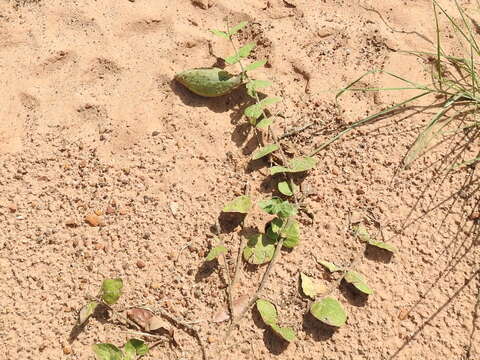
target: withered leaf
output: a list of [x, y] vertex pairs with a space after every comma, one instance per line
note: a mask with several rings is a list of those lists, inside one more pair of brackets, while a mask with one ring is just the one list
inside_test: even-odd
[[127, 311], [127, 317], [138, 325], [146, 331], [154, 331], [162, 328], [166, 330], [170, 329], [169, 323], [149, 310], [141, 308], [132, 308]]
[[[233, 301], [232, 305], [233, 309], [233, 314], [235, 317], [239, 315], [244, 309], [248, 304], [249, 300], [249, 296], [245, 295], [243, 295]], [[230, 317], [230, 313], [228, 308], [222, 308], [214, 314], [212, 321], [216, 323], [222, 322], [228, 320]]]

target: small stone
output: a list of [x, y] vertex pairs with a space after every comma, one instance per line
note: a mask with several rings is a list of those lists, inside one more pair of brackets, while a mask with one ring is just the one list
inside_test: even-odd
[[398, 318], [398, 319], [402, 321], [406, 319], [407, 318], [409, 314], [409, 310], [407, 308], [403, 308], [399, 311]]
[[159, 131], [153, 131], [151, 135], [152, 135], [152, 137], [158, 136], [160, 133]]
[[68, 227], [73, 228], [78, 226], [77, 222], [73, 219], [68, 219], [65, 221], [65, 225]]
[[91, 226], [94, 227], [103, 226], [104, 224], [103, 220], [98, 216], [95, 214], [90, 214], [85, 217], [85, 221]]
[[136, 264], [138, 268], [142, 269], [145, 268], [146, 264], [141, 260], [137, 260]]
[[207, 339], [208, 343], [212, 344], [212, 343], [216, 342], [216, 338], [213, 336], [209, 336]]
[[110, 205], [108, 206], [107, 207], [105, 211], [106, 214], [109, 215], [115, 214], [115, 209], [111, 206]]
[[480, 219], [480, 212], [475, 212], [471, 214], [468, 217], [469, 220], [476, 221]]
[[356, 190], [356, 194], [358, 195], [362, 195], [366, 193], [365, 192], [363, 189], [359, 188]]
[[171, 213], [175, 216], [178, 212], [179, 207], [178, 203], [174, 202], [173, 202], [169, 204], [169, 206]]
[[17, 211], [17, 207], [14, 203], [11, 203], [8, 205], [8, 209], [11, 211], [9, 212], [15, 213]]
[[63, 347], [63, 353], [66, 355], [68, 355], [72, 353], [72, 351], [71, 347], [66, 345], [66, 346]]
[[119, 210], [119, 214], [122, 215], [126, 215], [128, 212], [129, 211], [125, 208], [120, 208]]
[[104, 213], [100, 210], [95, 210], [95, 214], [98, 216], [104, 215], [102, 214]]
[[96, 243], [94, 247], [95, 247], [96, 250], [103, 250], [105, 247], [106, 246], [102, 243]]
[[153, 282], [150, 284], [150, 288], [156, 290], [161, 288], [163, 286], [158, 282]]

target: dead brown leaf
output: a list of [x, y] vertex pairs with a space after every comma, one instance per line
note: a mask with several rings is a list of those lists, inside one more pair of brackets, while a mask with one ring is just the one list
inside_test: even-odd
[[[233, 313], [234, 317], [235, 317], [240, 314], [243, 310], [248, 304], [249, 300], [249, 298], [247, 295], [243, 295], [233, 301], [232, 305], [233, 309]], [[229, 308], [223, 308], [216, 312], [213, 317], [212, 321], [216, 323], [222, 322], [228, 320], [230, 317], [230, 313], [228, 309]]]

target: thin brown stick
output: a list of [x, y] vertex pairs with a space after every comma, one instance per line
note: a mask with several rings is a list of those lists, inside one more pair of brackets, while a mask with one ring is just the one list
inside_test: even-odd
[[279, 140], [296, 135], [306, 130], [314, 125], [314, 123], [310, 123], [306, 125], [298, 128], [296, 128], [290, 131], [286, 132], [278, 137], [278, 141]]
[[255, 293], [252, 297], [247, 305], [237, 317], [233, 319], [227, 331], [225, 336], [224, 341], [228, 338], [235, 325], [244, 317], [247, 312], [254, 304], [259, 297], [261, 293], [266, 285], [268, 281], [269, 276], [274, 266], [278, 260], [283, 244], [284, 239], [280, 238], [279, 242], [277, 243], [273, 257], [269, 264]]
[[177, 326], [182, 327], [190, 332], [197, 340], [200, 346], [202, 352], [202, 356], [203, 360], [208, 360], [208, 357], [206, 349], [202, 339], [199, 334], [198, 330], [196, 329], [187, 322], [179, 319], [174, 316], [165, 310], [160, 308], [155, 312], [159, 312], [161, 316], [165, 317], [166, 318], [170, 321], [176, 324]]

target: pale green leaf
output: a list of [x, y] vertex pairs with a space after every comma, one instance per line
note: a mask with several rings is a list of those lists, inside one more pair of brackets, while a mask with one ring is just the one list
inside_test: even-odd
[[270, 105], [277, 103], [281, 101], [281, 98], [277, 97], [272, 97], [274, 98], [266, 98], [260, 101], [259, 104], [262, 108], [264, 108]]
[[373, 239], [369, 239], [371, 240], [367, 243], [370, 245], [386, 250], [392, 252], [392, 253], [397, 251], [396, 247], [393, 245], [380, 241], [375, 240]]
[[267, 60], [259, 60], [250, 64], [245, 67], [245, 71], [251, 71], [263, 66], [267, 63]]
[[252, 43], [248, 43], [240, 48], [237, 54], [241, 57], [239, 58], [244, 58], [248, 57], [253, 49], [255, 48], [256, 44], [255, 42], [250, 42]]
[[342, 268], [338, 266], [333, 263], [326, 261], [321, 260], [317, 260], [319, 264], [320, 264], [326, 268], [331, 272], [336, 272], [344, 270]]
[[307, 296], [312, 298], [313, 299], [318, 295], [326, 292], [327, 290], [325, 286], [317, 282], [312, 278], [303, 273], [300, 274], [301, 280], [301, 285], [303, 293]]
[[118, 300], [121, 294], [121, 291], [123, 287], [123, 283], [122, 279], [116, 278], [118, 279], [105, 279], [102, 284], [101, 291], [102, 289], [102, 299], [106, 304], [111, 305], [115, 304]]
[[246, 246], [243, 251], [244, 258], [248, 263], [258, 265], [268, 262], [272, 259], [275, 251], [275, 241], [271, 239], [263, 234], [258, 234], [248, 237], [248, 242]]
[[284, 227], [283, 219], [277, 218], [272, 220], [268, 229], [267, 230], [267, 236], [276, 242], [281, 236], [284, 240], [283, 245], [286, 247], [290, 248], [294, 247], [298, 245], [300, 240], [300, 230], [298, 222], [292, 218], [288, 218]]
[[290, 172], [289, 169], [283, 166], [274, 166], [270, 168], [270, 171], [271, 175], [275, 175], [279, 173]]
[[252, 205], [252, 202], [249, 196], [245, 195], [243, 195], [236, 198], [230, 202], [225, 205], [222, 211], [225, 212], [231, 212], [242, 213], [247, 214], [250, 209]]
[[246, 85], [246, 87], [248, 95], [254, 98], [256, 98], [255, 93], [257, 89], [259, 89], [267, 87], [273, 84], [269, 81], [261, 80], [250, 80]]
[[236, 54], [235, 54], [225, 58], [224, 59], [227, 64], [232, 65], [239, 62], [241, 59], [241, 58], [238, 53]]
[[244, 21], [229, 29], [228, 35], [229, 34], [231, 36], [235, 34], [242, 29], [248, 24], [248, 21]]
[[298, 157], [300, 158], [295, 158], [290, 161], [289, 164], [290, 171], [288, 172], [301, 172], [309, 170], [315, 167], [316, 165], [316, 159], [312, 157]]
[[259, 201], [258, 206], [265, 212], [272, 215], [277, 215], [282, 218], [286, 218], [297, 214], [297, 209], [295, 205], [285, 200], [285, 201], [277, 197], [273, 197], [273, 198], [266, 200]]
[[211, 261], [213, 260], [222, 254], [226, 252], [227, 252], [227, 248], [223, 245], [220, 245], [213, 247], [209, 252], [205, 260], [207, 261]]
[[263, 129], [269, 126], [273, 123], [273, 119], [271, 118], [263, 118], [254, 126], [259, 129]]
[[254, 104], [249, 106], [244, 110], [244, 115], [250, 119], [256, 120], [257, 119], [262, 115], [263, 111], [262, 107], [258, 104]]
[[311, 157], [300, 157], [292, 159], [289, 163], [288, 167], [280, 166], [274, 166], [270, 168], [271, 175], [275, 175], [275, 174], [288, 172], [291, 173], [301, 172], [309, 170], [316, 166], [316, 159]]
[[78, 326], [82, 326], [90, 317], [94, 313], [96, 308], [99, 304], [95, 301], [92, 301], [87, 304], [80, 310], [77, 324]]
[[279, 149], [279, 146], [276, 144], [269, 144], [264, 147], [258, 150], [253, 154], [252, 159], [252, 160], [256, 160], [261, 158]]
[[135, 339], [131, 339], [125, 344], [124, 349], [124, 359], [122, 360], [135, 360], [137, 356], [147, 355], [149, 349], [147, 345], [141, 340]]
[[115, 346], [111, 344], [107, 343], [101, 343], [97, 344], [93, 344], [92, 348], [98, 360], [123, 360], [123, 356], [122, 351]]
[[227, 39], [229, 38], [229, 36], [226, 32], [214, 29], [211, 29], [210, 32], [212, 32], [214, 35]]
[[374, 293], [374, 292], [366, 283], [362, 275], [354, 271], [348, 271], [345, 275], [344, 277], [345, 281], [351, 284], [358, 290], [365, 294], [370, 295]]
[[335, 299], [330, 297], [325, 298], [312, 304], [310, 311], [313, 316], [322, 322], [328, 325], [332, 326], [339, 327], [345, 324], [347, 319], [346, 313], [341, 304]]
[[265, 324], [270, 325], [270, 326], [277, 323], [278, 319], [278, 317], [276, 309], [274, 305], [268, 301], [263, 299], [258, 299], [256, 302], [256, 306], [259, 313], [261, 317]]
[[293, 190], [291, 184], [289, 184], [289, 182], [285, 181], [284, 181], [278, 183], [278, 189], [281, 194], [288, 196], [292, 196], [297, 190], [297, 188], [295, 184], [292, 184], [293, 186]]
[[274, 333], [281, 337], [285, 340], [289, 342], [291, 342], [295, 340], [296, 339], [296, 335], [293, 329], [286, 327], [281, 327], [276, 324], [270, 324], [271, 329], [275, 332]]

